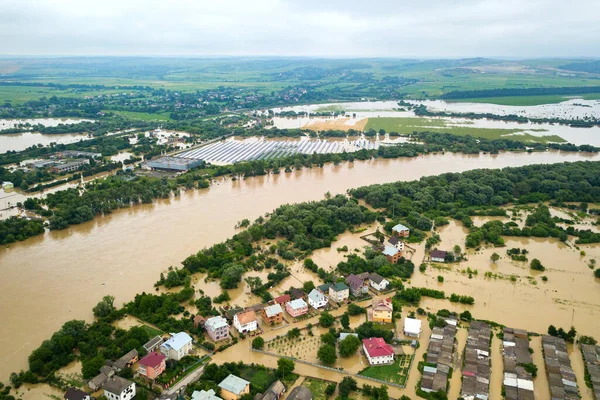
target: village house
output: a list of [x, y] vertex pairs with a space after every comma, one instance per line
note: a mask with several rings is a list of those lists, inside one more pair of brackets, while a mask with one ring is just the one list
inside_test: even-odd
[[446, 252], [435, 249], [430, 252], [430, 260], [434, 262], [441, 262], [441, 263], [445, 262], [446, 256]]
[[89, 394], [80, 390], [81, 389], [73, 388], [69, 388], [64, 395], [64, 399], [67, 400], [91, 400], [91, 398]]
[[395, 264], [397, 263], [402, 256], [402, 252], [393, 246], [388, 244], [386, 244], [382, 253], [387, 258], [390, 263]]
[[288, 294], [284, 294], [286, 295], [279, 296], [275, 298], [273, 300], [275, 303], [283, 306], [290, 301], [291, 301], [291, 296]]
[[156, 336], [143, 345], [144, 350], [148, 353], [149, 353], [156, 350], [162, 343], [162, 339], [160, 336]]
[[375, 290], [380, 291], [386, 290], [390, 282], [389, 281], [378, 274], [374, 273], [369, 276], [369, 280], [370, 284]]
[[348, 286], [341, 282], [339, 282], [329, 288], [329, 295], [332, 300], [338, 303], [346, 301], [349, 297], [350, 292]]
[[404, 335], [410, 337], [414, 337], [418, 338], [420, 336], [422, 323], [421, 320], [412, 318], [405, 318], [404, 323]]
[[160, 346], [160, 352], [164, 355], [169, 359], [179, 360], [188, 354], [192, 349], [192, 339], [186, 332], [180, 332], [174, 335]]
[[227, 400], [235, 400], [239, 399], [246, 394], [250, 393], [250, 382], [247, 381], [232, 374], [230, 374], [221, 382], [217, 385], [221, 388], [220, 394], [222, 399]]
[[279, 304], [273, 304], [262, 309], [261, 314], [263, 321], [268, 324], [275, 324], [283, 322], [283, 310]]
[[306, 387], [301, 385], [296, 387], [291, 391], [286, 400], [311, 400], [313, 399], [313, 395], [311, 391]]
[[372, 305], [372, 321], [382, 323], [391, 323], [392, 321], [393, 308], [391, 298], [385, 299], [379, 299], [373, 300]]
[[305, 295], [302, 289], [298, 288], [291, 287], [289, 291], [290, 292], [290, 296], [292, 300], [299, 299], [303, 299]]
[[329, 293], [329, 289], [334, 285], [330, 283], [327, 283], [317, 286], [317, 288], [320, 292], [324, 294], [328, 294]]
[[398, 224], [393, 227], [392, 228], [392, 234], [400, 237], [408, 237], [410, 233], [410, 229], [404, 225], [402, 224]]
[[138, 361], [138, 353], [136, 349], [131, 350], [131, 351], [124, 355], [113, 363], [112, 365], [117, 372], [118, 372], [125, 368], [131, 367], [134, 363]]
[[325, 307], [328, 303], [328, 299], [323, 293], [316, 289], [314, 289], [309, 293], [308, 297], [308, 301], [309, 305], [316, 309], [319, 309]]
[[159, 375], [163, 373], [166, 367], [166, 358], [163, 354], [156, 352], [151, 352], [141, 359], [138, 364], [138, 372], [143, 375], [152, 380], [156, 379]]
[[123, 378], [119, 376], [113, 376], [105, 383], [104, 388], [104, 396], [109, 400], [130, 400], [134, 398], [136, 394], [136, 388], [135, 383]]
[[368, 293], [368, 283], [363, 279], [357, 275], [351, 274], [346, 278], [346, 282], [350, 288], [350, 292], [353, 296], [358, 297], [362, 296]]
[[404, 242], [397, 236], [391, 236], [388, 240], [388, 244], [394, 247], [401, 252], [404, 251]]
[[216, 316], [210, 318], [206, 320], [204, 326], [207, 332], [211, 339], [215, 342], [228, 339], [230, 338], [229, 327], [226, 319], [220, 316]]
[[201, 315], [199, 314], [198, 314], [194, 316], [193, 323], [195, 328], [202, 327], [204, 327], [204, 325], [207, 319]]
[[258, 324], [256, 315], [253, 310], [246, 310], [235, 315], [233, 319], [233, 323], [236, 328], [240, 333], [245, 334], [252, 332], [258, 329]]
[[267, 390], [262, 394], [259, 393], [255, 395], [254, 400], [277, 400], [281, 398], [286, 389], [285, 385], [279, 380], [277, 380], [271, 384]]
[[370, 365], [376, 365], [389, 364], [394, 362], [394, 351], [392, 347], [385, 342], [383, 338], [370, 338], [368, 339], [363, 339], [363, 347], [364, 353], [368, 360]]
[[299, 298], [286, 303], [285, 308], [287, 313], [294, 318], [307, 314], [308, 310], [308, 305], [303, 299]]
[[191, 400], [221, 400], [221, 398], [217, 396], [216, 397], [216, 392], [212, 389], [207, 390], [209, 391], [203, 390], [199, 391], [195, 391], [192, 393]]

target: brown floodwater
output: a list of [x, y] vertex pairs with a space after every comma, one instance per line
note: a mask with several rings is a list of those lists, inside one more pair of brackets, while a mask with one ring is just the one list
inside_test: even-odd
[[[69, 319], [92, 319], [91, 308], [106, 294], [116, 295], [116, 305], [130, 300], [136, 292], [152, 291], [159, 274], [171, 265], [177, 265], [190, 254], [229, 237], [235, 232], [234, 225], [244, 218], [257, 218], [282, 204], [322, 199], [325, 192], [343, 193], [350, 188], [369, 184], [418, 179], [422, 176], [481, 168], [496, 168], [542, 163], [600, 159], [600, 155], [591, 155], [545, 152], [547, 153], [486, 155], [439, 154], [408, 159], [377, 160], [317, 168], [235, 181], [220, 179], [208, 189], [182, 192], [181, 196], [120, 210], [90, 222], [59, 231], [55, 231], [0, 249], [0, 263], [2, 303], [0, 310], [0, 346], [5, 350], [0, 355], [0, 379], [5, 380], [12, 371], [26, 368], [27, 355]], [[503, 316], [521, 312], [518, 306], [507, 309]], [[576, 315], [575, 321], [591, 318], [582, 312]], [[503, 296], [512, 294], [513, 286], [507, 285]], [[556, 322], [566, 326], [569, 318], [565, 317]], [[581, 281], [594, 282], [589, 273]], [[561, 285], [550, 276], [549, 285]], [[479, 311], [486, 312], [489, 307], [483, 306]], [[212, 283], [211, 292], [219, 287]], [[202, 282], [195, 287], [202, 288]]]

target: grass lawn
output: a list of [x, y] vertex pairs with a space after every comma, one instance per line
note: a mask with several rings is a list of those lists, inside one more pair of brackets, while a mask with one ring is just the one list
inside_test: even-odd
[[467, 126], [458, 126], [448, 125], [446, 120], [441, 119], [412, 117], [407, 118], [395, 117], [377, 117], [368, 119], [365, 130], [373, 129], [377, 131], [383, 129], [387, 132], [396, 132], [402, 134], [411, 134], [414, 132], [430, 132], [447, 133], [462, 136], [468, 135], [493, 140], [495, 139], [508, 138], [525, 142], [536, 142], [545, 143], [549, 141], [556, 142], [565, 142], [565, 140], [556, 135], [534, 136], [530, 134], [524, 134], [522, 129], [479, 128]]
[[140, 326], [150, 335], [151, 339], [152, 338], [156, 336], [161, 336], [164, 332], [150, 326], [144, 324]]
[[410, 362], [413, 356], [411, 355], [403, 355], [397, 357], [394, 364], [368, 367], [360, 373], [360, 375], [398, 384], [405, 385], [408, 375], [410, 366]]
[[[278, 379], [277, 374], [275, 370], [252, 367], [248, 367], [243, 369], [240, 373], [241, 377], [251, 383], [252, 387], [256, 388], [257, 391], [264, 392], [274, 381]], [[299, 375], [293, 373], [288, 375], [282, 380], [286, 387], [290, 387], [299, 377]]]
[[325, 389], [331, 382], [316, 379], [308, 377], [307, 376], [302, 385], [308, 388], [313, 394], [313, 400], [327, 400], [328, 397], [325, 393]]
[[113, 112], [117, 114], [122, 115], [131, 119], [135, 119], [147, 121], [155, 120], [164, 121], [169, 121], [171, 120], [169, 112], [155, 113], [131, 112], [133, 111], [118, 111], [108, 110], [109, 112]]

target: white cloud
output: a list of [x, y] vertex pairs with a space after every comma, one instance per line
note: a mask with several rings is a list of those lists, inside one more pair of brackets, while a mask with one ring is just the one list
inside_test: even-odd
[[600, 12], [600, 2], [596, 0], [563, 1], [543, 0], [431, 0], [427, 1], [301, 0], [160, 0], [0, 0], [0, 54], [23, 55], [238, 55], [405, 57], [411, 56], [432, 57], [508, 56], [523, 57], [568, 56], [600, 56], [600, 25], [595, 20]]

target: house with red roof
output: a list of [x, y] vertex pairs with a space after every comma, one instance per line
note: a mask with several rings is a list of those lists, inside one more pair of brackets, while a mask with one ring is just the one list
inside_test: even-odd
[[139, 365], [138, 372], [143, 375], [153, 380], [163, 373], [166, 367], [166, 356], [158, 352], [151, 352], [139, 361], [138, 364]]
[[288, 294], [286, 294], [275, 298], [274, 301], [276, 303], [283, 306], [287, 303], [291, 301], [291, 296]]
[[394, 362], [394, 351], [392, 347], [385, 342], [383, 338], [370, 338], [368, 339], [363, 339], [363, 347], [364, 353], [368, 360], [370, 365], [376, 365], [389, 364]]

